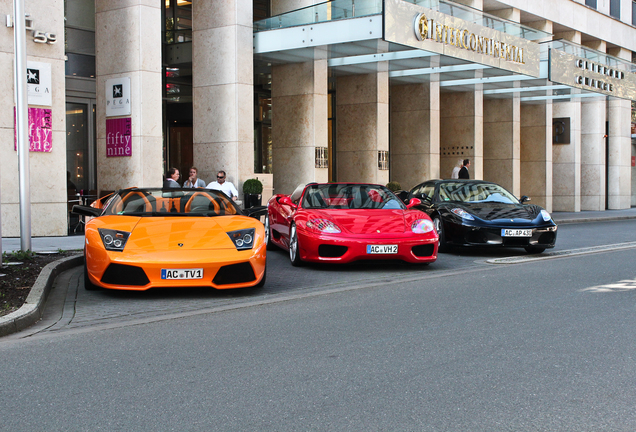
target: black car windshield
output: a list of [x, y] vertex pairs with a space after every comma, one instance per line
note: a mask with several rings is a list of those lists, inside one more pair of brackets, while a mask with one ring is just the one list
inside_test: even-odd
[[486, 203], [490, 202], [494, 203], [515, 204], [519, 204], [517, 198], [502, 187], [496, 184], [490, 183], [484, 183], [449, 182], [440, 184], [439, 193], [439, 198], [441, 202], [449, 201], [469, 203]]
[[302, 204], [302, 208], [309, 209], [405, 209], [404, 204], [388, 189], [382, 186], [367, 184], [312, 184], [307, 187], [303, 196]]
[[204, 189], [173, 189], [129, 189], [117, 191], [109, 201], [103, 215], [157, 216], [213, 216], [241, 214], [241, 210], [223, 193], [219, 191]]

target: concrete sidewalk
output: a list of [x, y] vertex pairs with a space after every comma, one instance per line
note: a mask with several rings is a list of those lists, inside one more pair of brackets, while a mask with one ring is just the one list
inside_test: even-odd
[[[74, 236], [50, 237], [33, 237], [31, 240], [31, 250], [35, 252], [57, 252], [60, 250], [68, 251], [77, 250], [83, 250], [84, 246], [84, 235], [72, 235]], [[17, 251], [21, 250], [21, 238], [10, 237], [12, 238], [2, 238], [2, 252], [8, 252]]]
[[[620, 210], [592, 211], [570, 212], [553, 212], [552, 216], [556, 223], [561, 224], [619, 220], [628, 219], [636, 219], [636, 207], [628, 209]], [[82, 250], [84, 246], [84, 235], [73, 235], [75, 236], [51, 237], [36, 237], [32, 238], [32, 250], [35, 252], [43, 252], [63, 250], [67, 251], [74, 250]], [[2, 252], [20, 251], [20, 238], [2, 238]]]

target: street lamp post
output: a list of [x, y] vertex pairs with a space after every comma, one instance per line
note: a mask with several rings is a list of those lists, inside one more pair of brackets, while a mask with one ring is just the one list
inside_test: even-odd
[[17, 148], [19, 167], [19, 198], [21, 250], [26, 251], [31, 250], [31, 223], [30, 188], [29, 151], [28, 124], [28, 106], [26, 80], [26, 32], [25, 16], [23, 0], [14, 0], [14, 83], [16, 106], [16, 126]]

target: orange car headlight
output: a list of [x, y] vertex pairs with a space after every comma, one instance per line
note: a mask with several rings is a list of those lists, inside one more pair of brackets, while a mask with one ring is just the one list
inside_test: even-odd
[[105, 248], [106, 250], [122, 252], [131, 233], [123, 231], [109, 229], [99, 228], [98, 230]]
[[243, 250], [252, 249], [254, 242], [255, 228], [251, 228], [249, 229], [245, 229], [233, 231], [227, 233], [230, 238], [233, 242], [237, 250]]

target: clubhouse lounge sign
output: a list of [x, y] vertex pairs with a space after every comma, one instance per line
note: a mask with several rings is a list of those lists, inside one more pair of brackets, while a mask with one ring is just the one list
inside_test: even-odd
[[636, 100], [636, 74], [620, 69], [613, 68], [601, 63], [595, 62], [553, 49], [549, 50], [549, 80], [555, 82], [585, 90], [625, 99]]
[[384, 40], [465, 60], [536, 77], [540, 75], [540, 46], [533, 42], [429, 9], [400, 0], [385, 0]]

